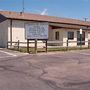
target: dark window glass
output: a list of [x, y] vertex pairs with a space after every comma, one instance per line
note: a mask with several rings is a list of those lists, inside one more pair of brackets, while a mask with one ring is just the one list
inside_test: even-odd
[[55, 39], [58, 40], [59, 40], [59, 32], [55, 32]]
[[[85, 45], [85, 32], [83, 31], [80, 37], [80, 31], [77, 31], [77, 45], [82, 45], [80, 44]], [[80, 42], [81, 41], [83, 42]]]
[[68, 38], [69, 40], [73, 40], [74, 38], [74, 32], [68, 32]]

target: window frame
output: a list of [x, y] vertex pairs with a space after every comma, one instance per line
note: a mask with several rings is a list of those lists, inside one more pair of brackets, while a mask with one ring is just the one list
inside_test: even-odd
[[74, 40], [74, 31], [68, 31], [68, 40]]
[[59, 40], [59, 35], [60, 37], [59, 31], [56, 31], [55, 34], [55, 40]]

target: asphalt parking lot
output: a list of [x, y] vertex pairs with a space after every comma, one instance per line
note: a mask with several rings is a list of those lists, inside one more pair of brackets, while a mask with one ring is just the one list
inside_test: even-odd
[[90, 90], [90, 50], [72, 51], [68, 52], [64, 52], [46, 53], [48, 54], [42, 53], [44, 54], [30, 55], [26, 54], [26, 55], [18, 53], [14, 53], [6, 51], [0, 50], [0, 90]]

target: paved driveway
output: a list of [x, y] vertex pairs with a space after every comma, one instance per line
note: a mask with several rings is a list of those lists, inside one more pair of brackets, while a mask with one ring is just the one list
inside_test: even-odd
[[43, 54], [31, 55], [17, 56], [3, 52], [1, 50], [0, 55], [0, 90], [90, 90], [90, 51], [88, 50], [84, 50], [86, 51], [79, 51], [67, 52], [53, 53]]

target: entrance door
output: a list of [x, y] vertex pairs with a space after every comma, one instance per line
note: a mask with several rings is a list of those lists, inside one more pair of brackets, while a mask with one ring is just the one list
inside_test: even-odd
[[[81, 45], [79, 44], [84, 45], [85, 45], [85, 32], [83, 30], [82, 35], [81, 37], [80, 35], [80, 31], [77, 31], [77, 45]], [[80, 39], [82, 42], [80, 44]]]

